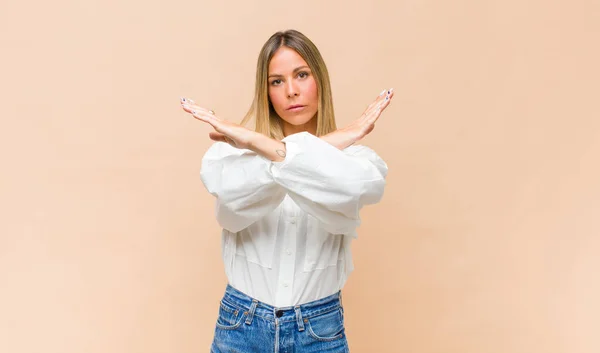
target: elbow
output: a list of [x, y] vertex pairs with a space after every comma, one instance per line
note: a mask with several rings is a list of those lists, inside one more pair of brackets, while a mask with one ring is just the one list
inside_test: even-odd
[[363, 188], [359, 192], [357, 196], [359, 200], [359, 209], [366, 205], [379, 203], [383, 197], [386, 184], [386, 180], [384, 178], [380, 178], [363, 184]]

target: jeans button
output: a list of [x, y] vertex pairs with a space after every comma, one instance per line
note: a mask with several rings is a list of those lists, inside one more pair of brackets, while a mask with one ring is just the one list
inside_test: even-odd
[[278, 318], [282, 317], [283, 315], [283, 311], [281, 310], [277, 310], [276, 313], [275, 313]]

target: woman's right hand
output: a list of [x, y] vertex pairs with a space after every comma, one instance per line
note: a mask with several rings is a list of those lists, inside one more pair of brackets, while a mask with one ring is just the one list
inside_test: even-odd
[[236, 148], [243, 149], [252, 149], [252, 140], [256, 137], [257, 133], [237, 124], [223, 119], [215, 115], [213, 111], [199, 106], [192, 100], [188, 98], [181, 98], [181, 105], [184, 111], [192, 114], [194, 118], [207, 123], [211, 125], [215, 131], [209, 133], [209, 137], [213, 140], [227, 143]]
[[341, 149], [343, 149], [362, 139], [374, 129], [375, 122], [377, 121], [383, 111], [390, 103], [394, 93], [392, 89], [382, 91], [378, 97], [367, 108], [361, 117], [346, 127], [335, 131], [321, 137], [325, 141]]

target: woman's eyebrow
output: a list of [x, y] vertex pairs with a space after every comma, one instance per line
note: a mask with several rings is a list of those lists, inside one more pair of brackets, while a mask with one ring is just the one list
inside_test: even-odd
[[[293, 70], [293, 74], [294, 73], [304, 68], [310, 68], [307, 66], [300, 66], [302, 67], [297, 67], [297, 68]], [[273, 77], [283, 77], [283, 75], [277, 74], [272, 74], [268, 76], [268, 78]]]

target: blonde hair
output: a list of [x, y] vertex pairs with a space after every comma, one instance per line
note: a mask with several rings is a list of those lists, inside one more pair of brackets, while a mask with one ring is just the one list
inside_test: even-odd
[[324, 61], [316, 46], [303, 34], [295, 30], [278, 31], [272, 35], [263, 46], [258, 57], [254, 98], [251, 107], [240, 124], [244, 126], [250, 119], [255, 118], [255, 131], [275, 139], [280, 140], [284, 138], [281, 119], [274, 109], [268, 95], [268, 69], [271, 58], [280, 47], [284, 46], [295, 50], [307, 63], [314, 76], [317, 87], [318, 103], [316, 136], [321, 136], [336, 130], [332, 96], [329, 75]]

